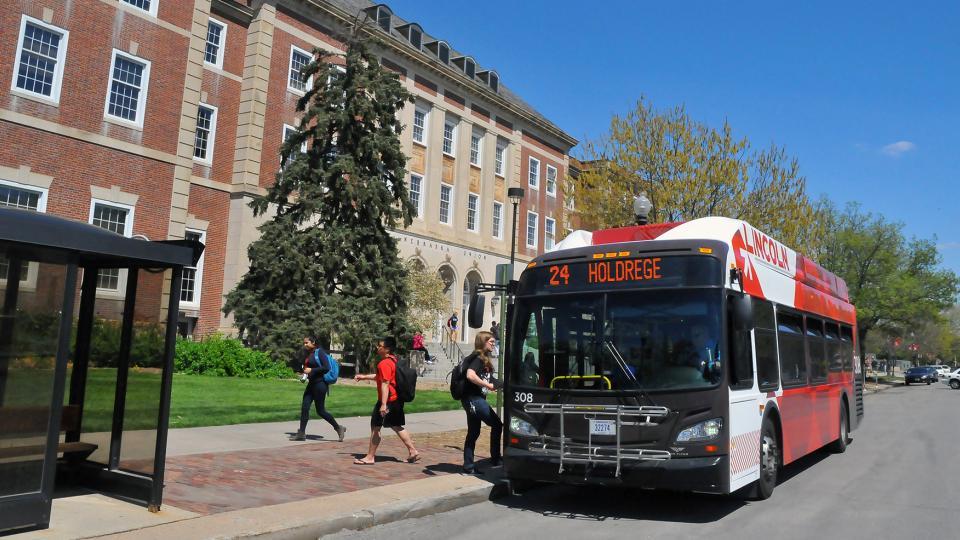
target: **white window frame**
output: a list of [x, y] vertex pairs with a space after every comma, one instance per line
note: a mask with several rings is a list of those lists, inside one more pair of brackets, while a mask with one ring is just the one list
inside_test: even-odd
[[[536, 249], [538, 246], [539, 224], [539, 213], [528, 210], [525, 227], [525, 241], [526, 247]], [[530, 218], [534, 217], [533, 230], [533, 244], [530, 243]]]
[[309, 77], [306, 82], [305, 89], [301, 90], [295, 87], [291, 86], [290, 75], [292, 68], [293, 61], [295, 53], [299, 53], [308, 57], [308, 63], [313, 60], [313, 56], [310, 52], [291, 44], [291, 48], [288, 62], [287, 73], [287, 90], [292, 93], [299, 96], [305, 96], [306, 90], [313, 86], [313, 76]]
[[[212, 160], [214, 149], [218, 112], [218, 107], [216, 107], [202, 102], [198, 104], [198, 110], [197, 115], [199, 119], [200, 108], [203, 107], [210, 109], [214, 112], [211, 117], [211, 126], [207, 143], [207, 150], [205, 158], [192, 157], [194, 161], [206, 165], [212, 165]], [[194, 152], [196, 149], [196, 132], [195, 130], [194, 145]]]
[[205, 38], [204, 55], [204, 63], [222, 69], [223, 65], [224, 55], [228, 26], [222, 21], [210, 17], [208, 20], [208, 29], [210, 24], [213, 24], [221, 28], [220, 39], [220, 43], [218, 43], [218, 51], [215, 62], [210, 62], [206, 60], [206, 44], [208, 43]]
[[[438, 222], [444, 225], [451, 226], [454, 220], [455, 189], [453, 185], [441, 182], [440, 189], [440, 196], [438, 200]], [[449, 192], [448, 203], [447, 218], [444, 222], [442, 209], [443, 199], [443, 192], [444, 188], [448, 188]]]
[[[475, 132], [471, 134], [470, 164], [479, 167], [481, 166], [483, 155], [482, 156], [484, 134]], [[476, 142], [476, 148], [474, 148], [474, 142]]]
[[[492, 216], [493, 238], [498, 239], [503, 239], [504, 204], [498, 201], [494, 201], [493, 204]], [[500, 209], [498, 218], [497, 208]]]
[[424, 175], [417, 173], [411, 173], [410, 187], [410, 191], [412, 194], [413, 177], [418, 177], [420, 180], [420, 188], [418, 194], [417, 204], [415, 205], [416, 209], [416, 214], [415, 218], [422, 220], [424, 218], [423, 214], [424, 202], [426, 191], [426, 179]]
[[[206, 253], [202, 253], [195, 267], [196, 273], [194, 281], [194, 302], [181, 301], [179, 306], [191, 309], [199, 309], [202, 290], [203, 266]], [[206, 244], [206, 231], [197, 229], [186, 228], [185, 233], [190, 232], [195, 233], [200, 235], [200, 242]]]
[[[95, 209], [97, 205], [102, 205], [127, 210], [127, 219], [124, 225], [124, 231], [123, 236], [130, 238], [132, 237], [133, 225], [135, 214], [135, 207], [130, 205], [92, 197], [89, 208], [88, 223], [92, 225], [95, 213]], [[117, 289], [110, 289], [97, 287], [96, 292], [102, 295], [123, 297], [126, 291], [127, 273], [128, 269], [119, 269], [118, 284]]]
[[[545, 184], [546, 182], [546, 194], [549, 196], [556, 197], [557, 192], [558, 174], [558, 168], [548, 164], [546, 167]], [[553, 173], [553, 184], [551, 190], [550, 176], [551, 170]]]
[[[545, 217], [544, 238], [544, 249], [547, 250], [552, 249], [556, 244], [556, 222], [555, 218]], [[552, 238], [548, 237], [549, 234]]]
[[[34, 211], [41, 213], [46, 213], [47, 203], [49, 191], [48, 189], [4, 179], [0, 179], [0, 184], [11, 188], [23, 191], [30, 191], [39, 194], [37, 207]], [[28, 267], [26, 279], [21, 279], [19, 287], [25, 290], [36, 290], [39, 263], [35, 261], [28, 261]], [[0, 276], [0, 283], [6, 283], [6, 276]]]
[[150, 7], [149, 9], [145, 10], [144, 9], [134, 5], [125, 0], [118, 0], [120, 4], [122, 4], [127, 7], [136, 11], [148, 14], [151, 16], [156, 17], [158, 12], [158, 8], [159, 0], [151, 0]]
[[[528, 184], [531, 189], [535, 190], [539, 190], [540, 180], [540, 166], [541, 164], [539, 159], [533, 157], [529, 157], [528, 162]], [[534, 168], [532, 164], [536, 163], [536, 174], [533, 173]]]
[[[467, 202], [467, 230], [471, 232], [478, 233], [480, 229], [480, 195], [469, 191]], [[471, 211], [473, 214], [473, 226], [471, 229], [470, 225]], [[472, 211], [470, 205], [471, 198], [474, 202], [474, 207]]]
[[[444, 154], [455, 158], [457, 140], [458, 122], [447, 120], [444, 123], [444, 128], [442, 150]], [[449, 152], [444, 149], [443, 148], [446, 144], [447, 139], [446, 136], [446, 127], [451, 126], [450, 150]]]
[[[287, 130], [291, 130], [296, 132], [299, 131], [297, 127], [285, 123], [282, 125], [281, 136], [281, 145], [286, 142], [287, 134]], [[301, 145], [300, 149], [301, 153], [306, 153], [307, 149], [307, 144], [305, 140]], [[282, 154], [278, 149], [278, 155], [282, 162]], [[282, 171], [284, 167], [280, 166], [279, 170]]]
[[[419, 106], [415, 107], [413, 125], [411, 131], [412, 141], [424, 147], [428, 146], [427, 142], [429, 138], [428, 134], [429, 132], [429, 118], [430, 114], [428, 109]], [[423, 121], [421, 139], [419, 140], [415, 137], [416, 117], [417, 113], [422, 113], [423, 117]]]
[[495, 152], [495, 175], [501, 177], [505, 177], [505, 173], [507, 156], [507, 145], [498, 143]]
[[[59, 105], [69, 35], [68, 31], [23, 14], [21, 21], [13, 67], [13, 75], [11, 85], [11, 93], [57, 106]], [[37, 26], [54, 33], [60, 34], [61, 39], [56, 60], [51, 95], [47, 96], [18, 87], [17, 82], [21, 55], [23, 51], [23, 44], [27, 23]]]
[[[117, 49], [113, 49], [107, 80], [107, 88], [104, 109], [104, 119], [108, 121], [136, 128], [142, 130], [143, 126], [148, 96], [150, 77], [151, 61], [126, 53]], [[135, 121], [131, 121], [121, 117], [109, 114], [111, 89], [112, 89], [114, 67], [118, 56], [122, 56], [129, 61], [139, 63], [143, 65], [143, 71], [141, 77], [143, 83], [138, 101], [137, 112]]]

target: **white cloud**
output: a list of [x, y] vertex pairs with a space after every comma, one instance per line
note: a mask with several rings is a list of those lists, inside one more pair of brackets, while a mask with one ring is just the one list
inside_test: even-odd
[[916, 145], [909, 141], [897, 141], [899, 142], [892, 143], [882, 147], [881, 151], [885, 154], [892, 157], [898, 157], [915, 149]]

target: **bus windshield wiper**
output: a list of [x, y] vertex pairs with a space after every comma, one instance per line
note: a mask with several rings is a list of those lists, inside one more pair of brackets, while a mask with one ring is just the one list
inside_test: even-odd
[[641, 396], [645, 398], [650, 404], [655, 406], [657, 405], [643, 388], [619, 351], [615, 345], [611, 340], [604, 340], [603, 344], [609, 353], [628, 380], [634, 383], [634, 387], [640, 391]]

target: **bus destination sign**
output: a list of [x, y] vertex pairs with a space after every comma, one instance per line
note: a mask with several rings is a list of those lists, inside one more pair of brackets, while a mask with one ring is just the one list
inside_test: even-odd
[[630, 289], [637, 288], [717, 285], [722, 279], [719, 261], [713, 257], [695, 256], [655, 256], [635, 258], [617, 258], [557, 264], [546, 264], [529, 269], [521, 277], [520, 293], [579, 291], [600, 288]]

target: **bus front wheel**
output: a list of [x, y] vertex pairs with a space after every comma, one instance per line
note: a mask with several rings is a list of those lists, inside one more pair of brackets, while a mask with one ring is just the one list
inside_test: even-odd
[[781, 456], [778, 437], [775, 425], [768, 416], [763, 422], [760, 437], [760, 476], [752, 491], [753, 498], [757, 500], [765, 500], [771, 496], [776, 486], [778, 477], [781, 467]]
[[829, 445], [829, 450], [834, 453], [841, 453], [845, 452], [849, 441], [847, 413], [847, 409], [845, 404], [841, 404], [840, 413], [840, 417], [838, 433], [838, 438]]

